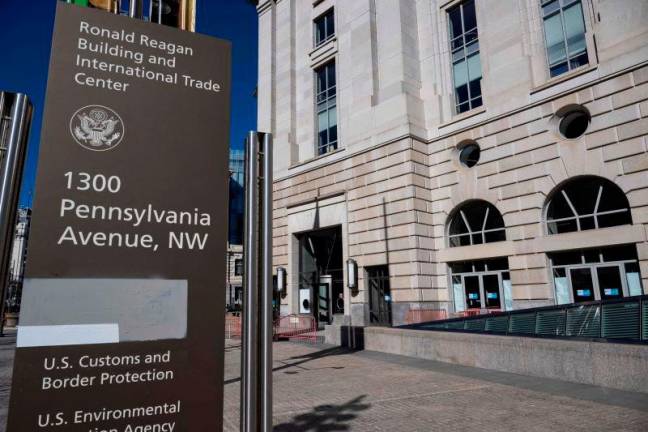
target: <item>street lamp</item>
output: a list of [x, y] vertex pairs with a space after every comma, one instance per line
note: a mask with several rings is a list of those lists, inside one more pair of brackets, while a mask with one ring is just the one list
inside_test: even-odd
[[285, 292], [286, 286], [286, 269], [282, 267], [278, 267], [277, 270], [277, 289], [279, 293], [281, 293]]
[[347, 285], [349, 289], [353, 290], [357, 289], [358, 285], [357, 264], [354, 259], [349, 258], [347, 261], [347, 271], [348, 281]]

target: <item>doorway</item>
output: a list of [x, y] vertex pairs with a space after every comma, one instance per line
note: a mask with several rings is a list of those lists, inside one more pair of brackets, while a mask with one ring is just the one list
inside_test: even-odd
[[450, 265], [455, 307], [455, 312], [462, 312], [468, 310], [493, 312], [512, 309], [512, 300], [510, 276], [508, 269], [508, 262], [506, 258], [471, 261], [454, 263]]
[[597, 249], [588, 249], [548, 254], [551, 262], [557, 304], [579, 303], [598, 300], [608, 300], [643, 294], [636, 251], [634, 245]]
[[369, 296], [369, 301], [370, 323], [374, 325], [383, 326], [392, 326], [391, 305], [392, 302], [388, 266], [382, 265], [378, 266], [366, 267]]
[[341, 306], [334, 300], [343, 296], [343, 271], [342, 230], [340, 226], [306, 232], [296, 235], [299, 242], [299, 313], [313, 315], [316, 319], [319, 327], [332, 322], [334, 314], [344, 314], [343, 301]]

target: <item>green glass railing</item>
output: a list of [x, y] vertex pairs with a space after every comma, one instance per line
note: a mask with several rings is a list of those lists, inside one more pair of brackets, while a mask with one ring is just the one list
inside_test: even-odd
[[524, 336], [577, 338], [606, 341], [627, 341], [648, 343], [648, 294], [621, 299], [544, 307], [458, 318], [406, 325], [400, 327], [410, 329], [455, 331]]

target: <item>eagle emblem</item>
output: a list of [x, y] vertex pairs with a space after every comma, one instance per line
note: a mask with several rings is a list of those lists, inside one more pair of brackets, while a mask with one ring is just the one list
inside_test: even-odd
[[124, 125], [119, 115], [113, 110], [107, 107], [98, 105], [92, 105], [81, 108], [74, 113], [70, 121], [70, 130], [76, 142], [86, 149], [97, 151], [102, 151], [109, 150], [117, 146], [122, 140], [124, 133]]

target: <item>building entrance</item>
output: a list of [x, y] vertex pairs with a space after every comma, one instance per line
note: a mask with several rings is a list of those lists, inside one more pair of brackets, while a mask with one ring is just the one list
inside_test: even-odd
[[580, 250], [556, 253], [550, 254], [557, 304], [577, 303], [598, 300], [607, 300], [643, 294], [636, 251], [634, 245], [611, 248]]
[[300, 257], [299, 268], [299, 313], [312, 315], [316, 318], [319, 326], [331, 323], [334, 315], [344, 313], [344, 303], [333, 300], [343, 296], [343, 269], [342, 236], [341, 226], [311, 231], [297, 235], [299, 242]]
[[455, 307], [456, 313], [468, 310], [485, 310], [492, 311], [512, 309], [511, 285], [507, 259], [501, 259], [485, 260], [455, 263], [450, 265]]

